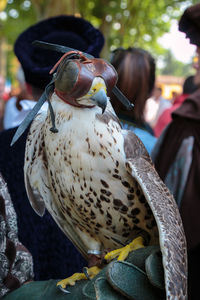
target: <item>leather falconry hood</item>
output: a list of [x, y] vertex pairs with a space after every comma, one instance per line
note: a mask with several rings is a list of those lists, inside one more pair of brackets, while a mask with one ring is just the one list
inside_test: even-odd
[[[80, 104], [75, 100], [87, 94], [90, 88], [95, 77], [102, 77], [104, 80], [108, 91], [112, 90], [116, 84], [117, 80], [117, 73], [113, 66], [107, 62], [103, 59], [95, 58], [90, 59], [80, 53], [78, 59], [68, 59], [65, 54], [61, 58], [55, 66], [51, 71], [51, 74], [57, 66], [59, 64], [55, 77], [54, 86], [55, 84], [55, 93], [64, 101], [74, 106], [81, 107], [88, 107], [88, 106]], [[74, 52], [72, 51], [68, 53], [67, 52], [67, 56]]]

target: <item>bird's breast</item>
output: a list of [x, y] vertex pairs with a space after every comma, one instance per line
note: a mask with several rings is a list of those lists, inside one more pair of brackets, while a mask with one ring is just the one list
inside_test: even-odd
[[78, 226], [81, 231], [85, 230], [90, 232], [90, 234], [98, 235], [100, 239], [106, 247], [113, 246], [114, 241], [109, 238], [111, 232], [114, 239], [122, 239], [127, 240], [135, 229], [144, 228], [144, 219], [149, 228], [145, 228], [149, 232], [154, 225], [152, 214], [138, 184], [128, 173], [125, 167], [124, 141], [119, 126], [114, 121], [108, 124], [104, 124], [97, 120], [88, 117], [87, 121], [82, 120], [79, 115], [79, 119], [73, 118], [59, 127], [59, 133], [55, 135], [50, 140], [51, 134], [46, 137], [45, 144], [47, 144], [48, 173], [55, 199], [65, 214], [68, 221], [73, 226]]

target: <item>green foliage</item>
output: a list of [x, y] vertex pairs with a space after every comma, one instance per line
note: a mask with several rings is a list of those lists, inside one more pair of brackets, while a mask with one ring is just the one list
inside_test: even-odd
[[[57, 6], [61, 9], [60, 14], [67, 13], [70, 11], [63, 11], [64, 5], [59, 5], [62, 3], [68, 6], [75, 7], [78, 13], [83, 17], [90, 21], [102, 30], [107, 40], [107, 54], [111, 48], [111, 50], [119, 46], [125, 47], [130, 46], [144, 47], [148, 50], [152, 50], [157, 54], [163, 53], [161, 47], [157, 45], [157, 40], [161, 35], [169, 30], [171, 19], [179, 18], [181, 13], [180, 6], [184, 4], [188, 6], [197, 1], [195, 0], [158, 0], [154, 1], [144, 0], [73, 0], [59, 0]], [[13, 43], [19, 33], [32, 24], [38, 19], [42, 17], [34, 8], [40, 6], [44, 17], [46, 17], [45, 11], [52, 15], [52, 13], [49, 8], [52, 4], [51, 0], [46, 1], [30, 0], [9, 0], [5, 11], [7, 14], [7, 20], [4, 21], [0, 20], [0, 24], [2, 28], [2, 34], [6, 36], [9, 43]]]
[[126, 47], [131, 46], [142, 47], [158, 55], [163, 53], [161, 46], [157, 42], [158, 37], [162, 36], [164, 33], [169, 31], [171, 19], [175, 19], [179, 18], [181, 13], [180, 7], [183, 3], [188, 7], [193, 1], [173, 0], [159, 0], [155, 1], [143, 0], [118, 0], [112, 1], [100, 0], [81, 0], [83, 1], [78, 1], [80, 14], [97, 26], [102, 30], [106, 38], [107, 43], [106, 45], [107, 49], [104, 49], [104, 57], [108, 56], [109, 51], [121, 46]]
[[[182, 12], [180, 8], [182, 4], [186, 7], [198, 1], [196, 0], [158, 0], [154, 1], [144, 0], [60, 0], [56, 1], [50, 0], [9, 0], [5, 12], [7, 15], [7, 20], [0, 19], [0, 36], [6, 37], [8, 44], [12, 46], [18, 35], [25, 29], [36, 22], [39, 19], [58, 14], [67, 14], [76, 13], [89, 21], [103, 32], [106, 42], [102, 53], [102, 57], [109, 59], [109, 52], [120, 46], [125, 47], [131, 46], [140, 47], [150, 51], [155, 57], [164, 55], [165, 51], [157, 41], [160, 36], [169, 31], [171, 19], [179, 19]], [[174, 68], [173, 72], [177, 72], [178, 68]]]
[[30, 1], [22, 0], [8, 0], [8, 2], [5, 11], [4, 11], [6, 18], [0, 19], [0, 40], [2, 37], [6, 40], [7, 50], [6, 73], [8, 78], [13, 82], [15, 81], [15, 72], [14, 57], [13, 46], [16, 39], [22, 31], [23, 31], [28, 27], [36, 22], [36, 15], [33, 9]]
[[6, 37], [8, 44], [13, 45], [18, 35], [28, 27], [36, 22], [37, 18], [36, 14], [31, 4], [31, 1], [21, 0], [10, 1], [8, 0], [8, 3], [6, 7], [5, 12], [7, 15], [7, 19], [4, 20], [0, 20], [1, 30], [1, 34]]

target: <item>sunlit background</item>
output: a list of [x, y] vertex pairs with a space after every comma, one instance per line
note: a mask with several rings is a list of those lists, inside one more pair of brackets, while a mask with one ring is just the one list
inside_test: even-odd
[[190, 43], [188, 39], [186, 39], [185, 34], [179, 31], [178, 28], [178, 22], [176, 21], [172, 21], [172, 24], [169, 33], [165, 33], [162, 37], [158, 39], [158, 42], [166, 49], [170, 49], [172, 53], [177, 60], [179, 60], [184, 63], [190, 63], [195, 54], [195, 51], [196, 47]]

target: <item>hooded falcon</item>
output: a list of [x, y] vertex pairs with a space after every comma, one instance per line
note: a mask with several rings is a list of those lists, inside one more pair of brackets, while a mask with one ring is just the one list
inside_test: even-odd
[[159, 177], [145, 148], [142, 143], [133, 132], [123, 130], [106, 94], [116, 85], [117, 75], [113, 67], [103, 59], [89, 59], [79, 52], [73, 59], [64, 54], [53, 70], [58, 67], [57, 71], [54, 75], [54, 82], [55, 88], [49, 100], [54, 113], [56, 130], [51, 131], [51, 112], [43, 112], [37, 115], [30, 128], [29, 134], [27, 139], [24, 170], [27, 193], [33, 209], [41, 216], [48, 210], [60, 228], [79, 250], [86, 259], [90, 259], [91, 255], [99, 256], [109, 250], [113, 250], [106, 258], [115, 256], [115, 250], [123, 257], [124, 247], [121, 251], [116, 250], [132, 241], [128, 250], [142, 246], [141, 240], [148, 245], [159, 244], [161, 249], [165, 279], [166, 295], [167, 299], [186, 299], [187, 288], [186, 279], [187, 267], [185, 238], [179, 212], [174, 200], [167, 188]]

